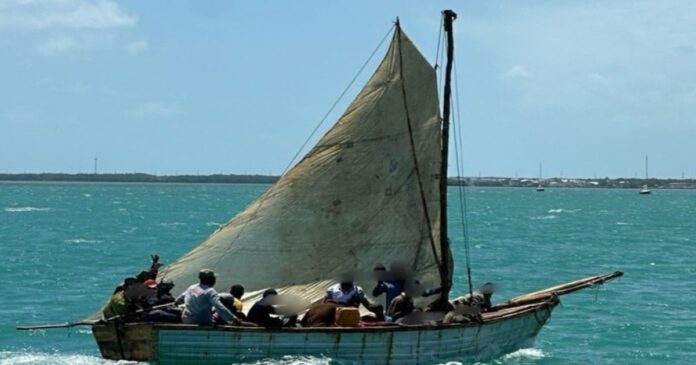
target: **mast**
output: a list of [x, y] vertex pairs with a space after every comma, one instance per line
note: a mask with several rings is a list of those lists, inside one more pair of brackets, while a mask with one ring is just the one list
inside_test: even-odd
[[[452, 285], [451, 281], [452, 277], [451, 268], [450, 264], [452, 261], [447, 228], [447, 187], [448, 165], [449, 127], [451, 108], [451, 77], [454, 54], [453, 29], [452, 24], [457, 17], [456, 13], [451, 10], [443, 10], [444, 22], [444, 28], [447, 40], [447, 60], [445, 72], [445, 77], [443, 97], [443, 113], [440, 185], [441, 200], [440, 219], [441, 224], [440, 231], [440, 245], [442, 285], [441, 301], [444, 303], [448, 300], [448, 295]], [[471, 288], [470, 270], [467, 266], [469, 281], [469, 287]]]
[[645, 159], [645, 178], [647, 181], [648, 177], [648, 157], [646, 154]]

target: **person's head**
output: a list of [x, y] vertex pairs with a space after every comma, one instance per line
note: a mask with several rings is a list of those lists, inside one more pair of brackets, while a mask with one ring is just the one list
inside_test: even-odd
[[269, 288], [265, 290], [262, 295], [263, 298], [266, 298], [270, 296], [274, 296], [278, 295], [278, 294], [276, 290], [272, 288]]
[[393, 262], [390, 266], [389, 274], [392, 280], [406, 280], [408, 276], [408, 271], [406, 267], [403, 263], [396, 261], [397, 262]]
[[157, 285], [158, 293], [161, 294], [165, 294], [170, 293], [170, 291], [175, 287], [174, 283], [171, 279], [163, 278]]
[[230, 289], [230, 294], [234, 297], [238, 299], [241, 299], [245, 292], [245, 290], [243, 286], [238, 284], [234, 284]]
[[263, 292], [261, 302], [267, 305], [272, 305], [277, 304], [278, 300], [278, 294], [276, 290], [272, 288], [268, 288]]
[[337, 280], [340, 284], [340, 286], [344, 289], [348, 289], [352, 287], [353, 285], [353, 276], [349, 273], [344, 273], [340, 275], [339, 275], [337, 279]]
[[214, 286], [216, 282], [216, 278], [215, 274], [212, 270], [206, 269], [200, 270], [199, 277], [200, 284], [212, 287]]
[[375, 280], [384, 280], [386, 276], [387, 272], [386, 268], [383, 264], [379, 263], [374, 266], [372, 275]]
[[493, 294], [495, 290], [495, 286], [492, 282], [487, 282], [477, 290], [487, 298], [490, 298]]

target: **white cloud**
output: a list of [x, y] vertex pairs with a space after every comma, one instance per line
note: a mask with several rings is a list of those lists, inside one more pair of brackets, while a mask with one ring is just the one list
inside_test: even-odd
[[126, 51], [127, 51], [132, 54], [137, 54], [141, 53], [146, 50], [148, 46], [148, 42], [144, 40], [138, 40], [131, 42], [125, 46]]
[[59, 36], [50, 38], [46, 41], [39, 43], [36, 47], [36, 51], [42, 54], [46, 55], [50, 55], [68, 50], [75, 49], [79, 47], [79, 43], [75, 38], [67, 36]]
[[149, 102], [132, 109], [126, 112], [126, 116], [133, 119], [167, 118], [175, 117], [183, 114], [182, 110], [177, 105], [168, 103], [157, 102]]
[[109, 0], [97, 0], [93, 1], [83, 0], [5, 0], [0, 3], [0, 29], [35, 30], [68, 29], [103, 29], [131, 27], [136, 24], [137, 18], [128, 14], [121, 9], [117, 3]]
[[503, 79], [527, 79], [532, 77], [533, 75], [525, 66], [519, 65], [515, 65], [504, 72], [499, 76]]

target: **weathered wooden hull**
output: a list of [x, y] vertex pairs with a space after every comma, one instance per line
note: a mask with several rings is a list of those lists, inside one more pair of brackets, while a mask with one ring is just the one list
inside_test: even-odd
[[382, 364], [428, 364], [450, 361], [474, 362], [489, 359], [532, 345], [536, 336], [550, 316], [556, 300], [508, 308], [489, 316], [480, 324], [402, 327], [320, 328], [302, 328], [279, 330], [225, 326], [211, 327], [184, 325], [155, 325], [140, 323], [123, 325], [119, 328], [113, 325], [94, 325], [93, 331], [103, 356], [108, 359], [151, 361], [160, 364], [227, 364], [293, 356], [309, 356], [330, 358], [337, 363]]

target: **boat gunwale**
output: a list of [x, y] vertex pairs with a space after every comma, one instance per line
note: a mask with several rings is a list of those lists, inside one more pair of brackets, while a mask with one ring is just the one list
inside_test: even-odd
[[[428, 331], [472, 327], [476, 327], [501, 321], [513, 317], [544, 309], [552, 309], [559, 303], [555, 297], [550, 297], [534, 303], [528, 303], [513, 307], [515, 309], [506, 313], [488, 318], [484, 318], [483, 322], [471, 322], [467, 323], [406, 325], [398, 324], [386, 326], [342, 327], [300, 327], [278, 328], [254, 327], [227, 325], [219, 325], [211, 326], [191, 324], [179, 324], [142, 322], [126, 323], [125, 326], [149, 324], [155, 330], [175, 331], [180, 330], [207, 331], [244, 332], [301, 333], [325, 333], [348, 332], [352, 333], [361, 332], [386, 332], [409, 331]], [[108, 325], [108, 323], [101, 322], [93, 326]], [[503, 306], [500, 310], [508, 310], [511, 308]]]

